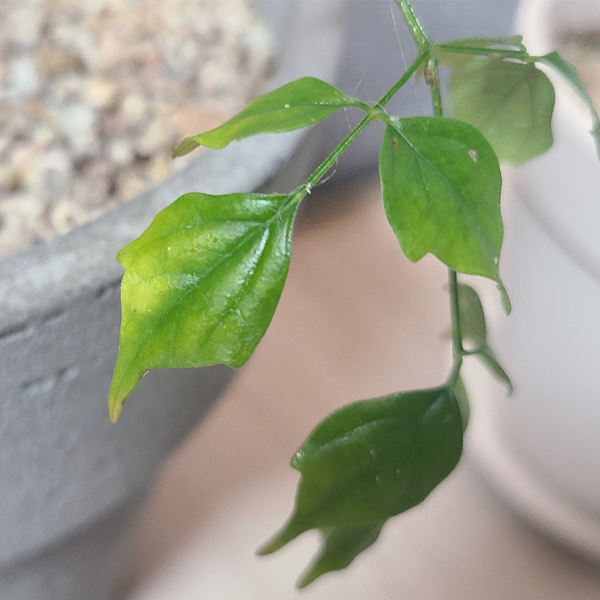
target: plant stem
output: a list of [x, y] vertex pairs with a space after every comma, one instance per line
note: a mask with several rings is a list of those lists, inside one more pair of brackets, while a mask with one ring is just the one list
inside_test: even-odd
[[491, 48], [460, 46], [452, 44], [436, 44], [435, 49], [443, 53], [450, 53], [486, 56], [493, 58], [495, 57], [500, 59], [511, 58], [517, 59], [526, 62], [535, 62], [540, 59], [540, 57], [528, 55], [526, 51]]
[[432, 45], [426, 33], [415, 14], [409, 0], [395, 0], [400, 10], [416, 44], [419, 50], [429, 49]]
[[437, 58], [435, 56], [431, 56], [428, 60], [425, 73], [425, 77], [427, 84], [429, 87], [432, 101], [434, 117], [443, 117], [443, 112], [440, 86], [439, 79], [439, 71]]
[[[448, 269], [449, 289], [450, 306], [452, 333], [453, 363], [450, 375], [448, 379], [448, 385], [453, 389], [459, 376], [464, 354], [459, 305], [458, 286], [458, 279], [456, 270]], [[439, 77], [439, 68], [436, 56], [431, 56], [428, 60], [426, 70], [426, 80], [430, 90], [434, 116], [437, 117], [443, 117], [443, 110]]]
[[371, 109], [371, 112], [358, 123], [354, 128], [326, 158], [322, 162], [307, 179], [294, 195], [294, 200], [300, 202], [304, 196], [312, 190], [335, 164], [339, 158], [348, 147], [367, 125], [376, 119], [385, 106], [399, 90], [405, 85], [418, 69], [427, 59], [429, 55], [428, 51], [424, 50], [417, 57], [402, 76], [381, 98]]

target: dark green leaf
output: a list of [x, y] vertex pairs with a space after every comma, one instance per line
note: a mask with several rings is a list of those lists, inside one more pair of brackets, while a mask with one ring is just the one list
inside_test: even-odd
[[324, 540], [322, 550], [307, 570], [303, 573], [298, 582], [298, 587], [303, 588], [325, 573], [343, 569], [349, 566], [354, 559], [374, 543], [378, 538], [384, 523], [357, 527], [337, 527], [329, 528], [323, 531]]
[[200, 145], [215, 149], [223, 148], [233, 141], [265, 133], [283, 132], [306, 127], [326, 118], [341, 108], [348, 107], [370, 108], [363, 103], [346, 95], [326, 82], [310, 77], [306, 77], [287, 84], [255, 99], [244, 109], [222, 125], [210, 131], [184, 139], [173, 152], [174, 157], [185, 155]]
[[463, 341], [471, 343], [474, 347], [473, 349], [485, 346], [487, 342], [487, 332], [485, 318], [483, 308], [480, 300], [475, 290], [471, 287], [465, 284], [458, 284], [460, 325]]
[[482, 352], [477, 355], [488, 368], [493, 375], [502, 383], [506, 385], [507, 391], [509, 395], [513, 393], [513, 386], [509, 377], [502, 367], [498, 362], [489, 346], [486, 346], [482, 351]]
[[428, 253], [432, 253], [448, 266], [459, 272], [485, 276], [501, 284], [497, 266], [503, 235], [503, 228], [500, 211], [501, 176], [497, 160], [490, 145], [476, 129], [466, 123], [451, 119], [431, 117], [418, 117], [403, 119], [391, 118], [385, 133], [380, 156], [380, 171], [384, 204], [387, 216], [404, 252], [410, 260], [417, 261]]
[[592, 134], [596, 144], [598, 154], [600, 157], [600, 118], [590, 97], [582, 81], [576, 68], [570, 63], [562, 58], [558, 52], [552, 52], [540, 58], [540, 61], [552, 67], [566, 79], [587, 105], [591, 113], [593, 124]]
[[117, 258], [125, 269], [122, 285], [122, 315], [120, 348], [109, 398], [111, 419], [117, 418], [127, 397], [135, 387], [146, 370], [159, 368], [204, 366], [220, 362], [236, 368], [246, 361], [264, 334], [278, 302], [289, 267], [291, 234], [297, 203], [282, 195], [238, 194], [219, 196], [191, 193], [183, 196], [156, 216], [148, 230], [121, 251]]
[[455, 117], [471, 124], [480, 130], [489, 141], [500, 159], [519, 164], [527, 161], [545, 152], [553, 144], [551, 121], [554, 105], [554, 89], [547, 76], [532, 63], [522, 63], [485, 59], [472, 60], [453, 71], [450, 80], [450, 94]]
[[[452, 389], [444, 388], [398, 393], [373, 400], [355, 402], [334, 412], [314, 430], [294, 457], [291, 465], [302, 473], [294, 511], [286, 526], [260, 551], [265, 554], [275, 551], [305, 531], [316, 527], [321, 530], [372, 527], [371, 534], [387, 519], [420, 503], [456, 466], [462, 450], [462, 423], [460, 410]], [[347, 561], [350, 555], [336, 556], [331, 550], [326, 552], [328, 564]], [[355, 549], [369, 538], [367, 528], [359, 537]], [[330, 543], [333, 550], [341, 536], [349, 532], [339, 531]]]

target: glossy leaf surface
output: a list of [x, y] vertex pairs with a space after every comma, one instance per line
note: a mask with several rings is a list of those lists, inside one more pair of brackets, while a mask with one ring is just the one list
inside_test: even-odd
[[501, 176], [497, 160], [490, 145], [476, 129], [466, 123], [451, 119], [431, 117], [418, 117], [403, 119], [392, 118], [386, 130], [380, 154], [380, 171], [384, 205], [387, 216], [404, 252], [410, 260], [417, 261], [430, 252], [451, 268], [462, 273], [482, 275], [500, 283], [497, 265], [503, 237], [503, 228], [500, 211]]
[[243, 110], [220, 126], [207, 132], [184, 139], [173, 152], [174, 157], [181, 156], [190, 152], [200, 145], [215, 149], [223, 148], [233, 141], [261, 134], [283, 132], [307, 127], [329, 116], [341, 108], [352, 107], [369, 108], [364, 103], [349, 97], [326, 82], [310, 77], [306, 77], [287, 84], [252, 101]]
[[349, 533], [346, 528], [366, 528], [357, 538], [355, 549], [370, 540], [383, 521], [420, 503], [456, 466], [462, 450], [462, 423], [460, 411], [453, 391], [447, 387], [394, 394], [373, 400], [355, 402], [334, 412], [313, 431], [292, 460], [292, 466], [301, 473], [294, 512], [285, 527], [262, 549], [262, 553], [272, 553], [308, 529], [317, 528], [325, 532], [327, 565], [345, 562], [354, 551], [341, 555], [333, 549], [339, 545], [338, 540]]
[[450, 78], [450, 93], [454, 117], [467, 122], [479, 129], [489, 141], [500, 159], [517, 164], [523, 163], [545, 152], [553, 143], [551, 121], [554, 105], [554, 89], [547, 76], [532, 63], [522, 63], [485, 59], [475, 59], [466, 63], [454, 70]]
[[148, 369], [202, 366], [219, 363], [237, 368], [247, 361], [269, 324], [279, 299], [289, 266], [292, 227], [297, 205], [286, 196], [253, 194], [235, 194], [220, 196], [192, 193], [182, 197], [158, 214], [148, 229], [119, 253], [118, 259], [125, 269], [122, 285], [122, 316], [120, 349], [109, 398], [111, 419], [116, 420], [125, 400]]

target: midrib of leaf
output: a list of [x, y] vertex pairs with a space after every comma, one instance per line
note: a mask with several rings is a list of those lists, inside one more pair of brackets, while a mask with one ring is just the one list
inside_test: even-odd
[[[219, 261], [215, 263], [213, 267], [204, 272], [202, 277], [196, 285], [189, 286], [189, 290], [180, 296], [177, 300], [159, 320], [155, 323], [153, 328], [144, 338], [143, 343], [139, 345], [134, 355], [129, 363], [134, 364], [143, 348], [149, 340], [177, 307], [192, 293], [198, 289], [199, 285], [219, 267], [232, 258], [236, 252], [246, 245], [246, 243], [254, 241], [256, 229], [252, 229], [230, 252]], [[258, 222], [256, 226], [265, 225], [263, 234], [268, 234], [272, 224], [291, 208], [290, 207], [294, 208], [292, 201], [288, 200], [281, 209], [264, 222]], [[203, 344], [207, 341], [222, 321], [218, 321], [205, 338]], [[185, 229], [179, 229], [153, 241], [158, 241], [185, 230]], [[260, 263], [260, 257], [251, 276], [244, 285], [247, 286], [249, 282], [254, 276], [256, 272], [256, 268]], [[158, 276], [145, 278], [136, 283], [136, 287], [142, 281], [147, 281]], [[264, 239], [263, 249], [268, 239], [269, 235]], [[240, 298], [242, 290], [236, 295], [236, 299]], [[217, 223], [222, 223], [225, 221], [213, 221]]]
[[[394, 128], [406, 142], [416, 155], [419, 168], [419, 172], [424, 186], [428, 193], [427, 195], [431, 206], [434, 206], [431, 200], [429, 191], [430, 189], [424, 178], [420, 163], [421, 159], [427, 164], [442, 183], [450, 192], [452, 196], [456, 199], [461, 211], [471, 223], [475, 230], [476, 236], [479, 240], [485, 249], [489, 259], [495, 266], [494, 259], [495, 255], [488, 246], [487, 242], [481, 233], [480, 228], [473, 216], [459, 194], [453, 188], [450, 183], [430, 160], [418, 151], [405, 136], [402, 132]], [[430, 136], [441, 140], [448, 141], [448, 139], [437, 135]], [[456, 142], [462, 148], [468, 150], [468, 147]]]

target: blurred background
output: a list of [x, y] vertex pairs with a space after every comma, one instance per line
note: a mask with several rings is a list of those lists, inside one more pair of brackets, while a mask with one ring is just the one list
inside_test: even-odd
[[[124, 600], [266, 600], [271, 599], [386, 600], [597, 600], [600, 596], [600, 571], [593, 565], [557, 546], [515, 516], [481, 480], [468, 453], [458, 469], [424, 504], [387, 524], [379, 542], [343, 573], [326, 576], [301, 593], [292, 588], [295, 578], [317, 548], [317, 537], [308, 533], [272, 557], [258, 558], [253, 553], [285, 520], [292, 506], [297, 476], [287, 462], [317, 421], [340, 404], [397, 390], [434, 385], [442, 379], [449, 363], [449, 349], [441, 336], [448, 323], [444, 268], [428, 257], [415, 266], [403, 258], [381, 208], [376, 162], [381, 131], [372, 126], [357, 141], [337, 167], [336, 177], [314, 191], [296, 233], [290, 275], [272, 326], [249, 364], [241, 370], [223, 399], [162, 471], [138, 529], [130, 576], [121, 594]], [[346, 43], [337, 83], [341, 89], [369, 102], [378, 99], [415, 55], [411, 41], [390, 0], [346, 0]], [[414, 0], [414, 6], [434, 39], [511, 34], [517, 0]], [[390, 112], [405, 115], [429, 113], [426, 91], [407, 86], [390, 105]], [[351, 127], [351, 116], [341, 115], [328, 120], [316, 135], [324, 142], [317, 152], [327, 152]]]

